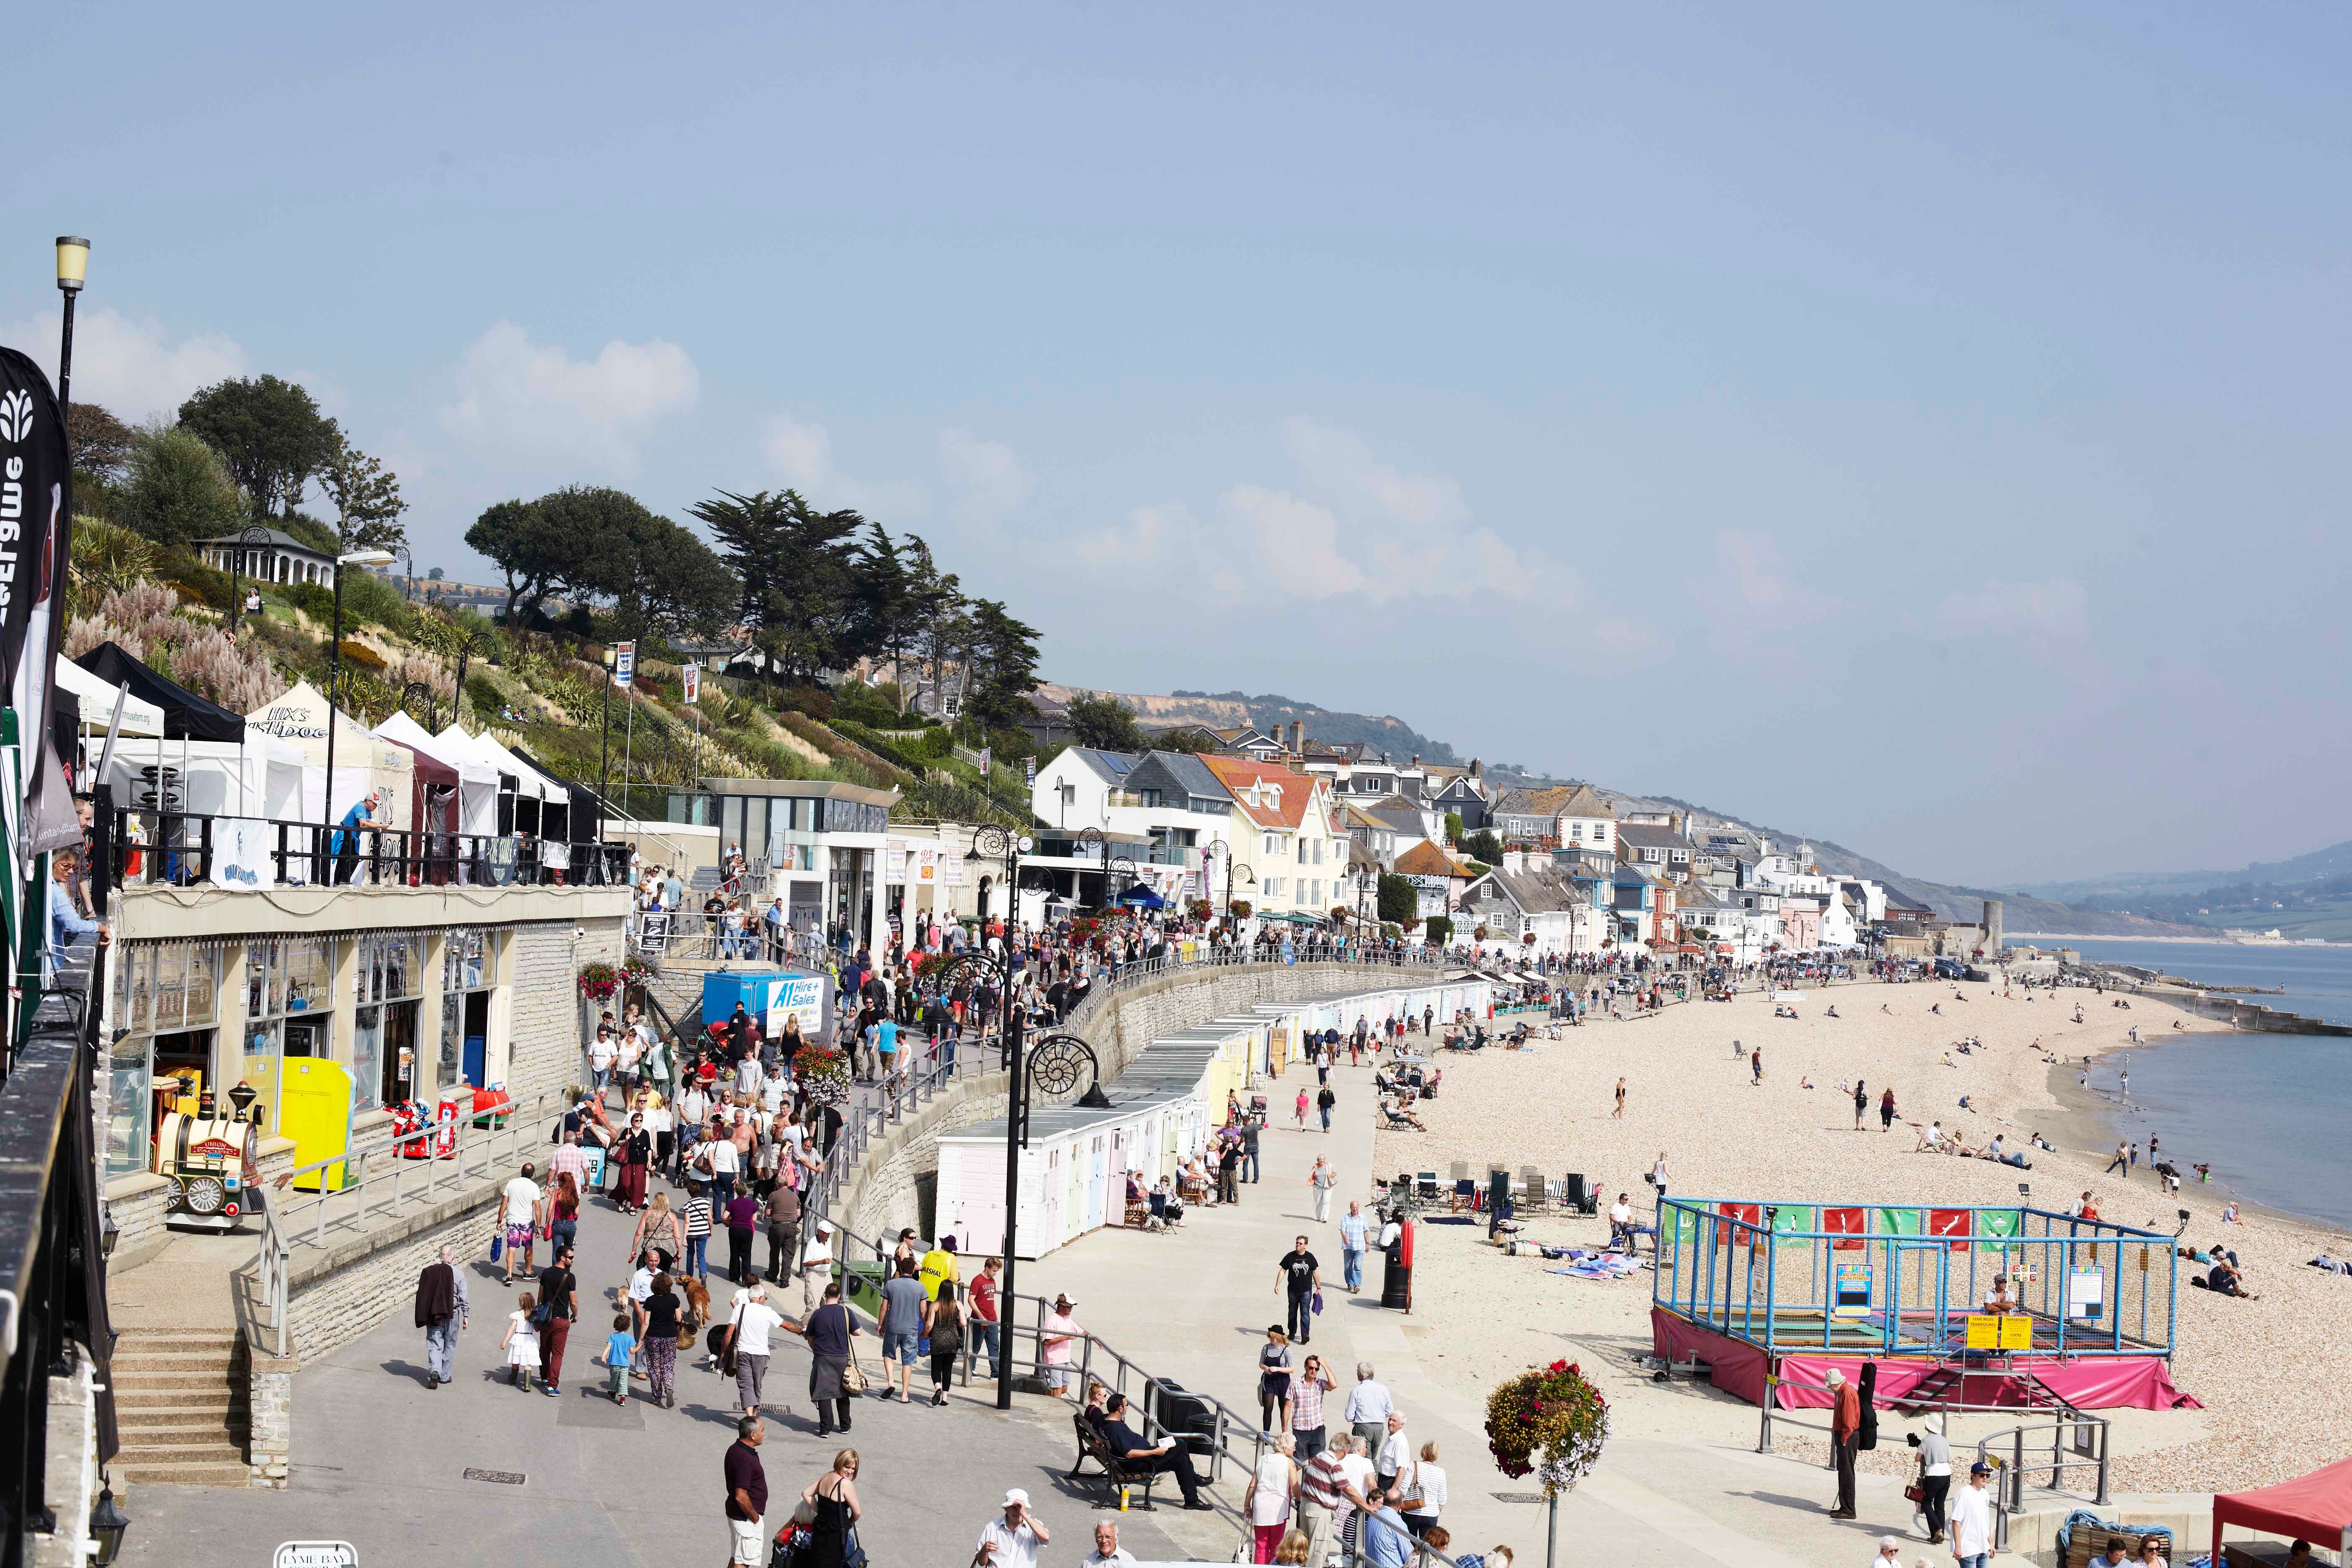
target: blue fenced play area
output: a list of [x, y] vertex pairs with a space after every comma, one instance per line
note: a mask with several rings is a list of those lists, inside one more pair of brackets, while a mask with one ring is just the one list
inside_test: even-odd
[[[2028, 1206], [1836, 1205], [1666, 1197], [1659, 1202], [1654, 1307], [1771, 1354], [1843, 1354], [1961, 1361], [2002, 1355], [2061, 1360], [2099, 1356], [2169, 1357], [2173, 1350], [2179, 1278], [2172, 1236]], [[1986, 1310], [1997, 1275], [2007, 1280], [2012, 1305]]]

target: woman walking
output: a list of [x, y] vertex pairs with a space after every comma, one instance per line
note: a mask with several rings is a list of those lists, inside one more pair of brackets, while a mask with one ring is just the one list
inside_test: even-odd
[[1879, 1110], [1883, 1131], [1891, 1132], [1891, 1127], [1896, 1114], [1895, 1097], [1890, 1086], [1883, 1091], [1880, 1100]]
[[929, 1339], [931, 1379], [934, 1386], [933, 1406], [944, 1405], [964, 1343], [965, 1310], [961, 1300], [961, 1285], [954, 1279], [940, 1280], [936, 1299], [924, 1304], [922, 1327]]
[[855, 1528], [863, 1514], [855, 1482], [862, 1464], [856, 1449], [845, 1447], [835, 1455], [832, 1468], [803, 1492], [802, 1500], [812, 1508], [811, 1539], [806, 1555], [801, 1559], [800, 1568], [847, 1568], [855, 1539]]
[[1869, 1104], [1865, 1081], [1857, 1077], [1853, 1089], [1853, 1130], [1858, 1131], [1863, 1131], [1863, 1123]]
[[681, 1323], [682, 1304], [671, 1275], [666, 1272], [656, 1275], [650, 1294], [643, 1305], [645, 1313], [644, 1363], [654, 1403], [665, 1408], [674, 1405], [675, 1370]]
[[1296, 1445], [1288, 1431], [1283, 1431], [1261, 1457], [1246, 1489], [1244, 1505], [1255, 1531], [1254, 1563], [1271, 1564], [1288, 1526], [1300, 1472], [1292, 1456]]
[[1324, 1406], [1325, 1394], [1335, 1387], [1335, 1382], [1319, 1355], [1310, 1353], [1306, 1357], [1291, 1393], [1290, 1428], [1294, 1442], [1294, 1458], [1302, 1465], [1318, 1458], [1325, 1447], [1326, 1419]]
[[1319, 1223], [1329, 1223], [1333, 1187], [1337, 1180], [1336, 1171], [1323, 1157], [1318, 1155], [1307, 1179], [1314, 1194], [1315, 1219]]
[[629, 1256], [634, 1259], [642, 1258], [646, 1248], [651, 1247], [656, 1252], [660, 1268], [665, 1271], [674, 1271], [684, 1250], [684, 1237], [677, 1215], [670, 1207], [667, 1194], [656, 1194], [634, 1228]]
[[1287, 1331], [1276, 1324], [1266, 1331], [1267, 1343], [1262, 1347], [1259, 1357], [1260, 1381], [1261, 1429], [1271, 1434], [1288, 1431], [1292, 1363]]
[[571, 1171], [558, 1173], [551, 1203], [550, 1236], [558, 1250], [573, 1246], [576, 1240], [581, 1193]]
[[647, 1173], [652, 1158], [652, 1136], [646, 1129], [642, 1110], [632, 1112], [627, 1129], [614, 1147], [614, 1154], [621, 1163], [619, 1205], [623, 1213], [640, 1212], [646, 1208]]
[[1614, 1108], [1612, 1114], [1612, 1119], [1622, 1120], [1624, 1112], [1627, 1092], [1626, 1079], [1621, 1076], [1616, 1081], [1614, 1091]]

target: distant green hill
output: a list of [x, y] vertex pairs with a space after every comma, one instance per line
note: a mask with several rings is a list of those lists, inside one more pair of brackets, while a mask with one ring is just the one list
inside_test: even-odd
[[1179, 689], [1171, 693], [1171, 697], [1239, 703], [1247, 710], [1251, 725], [1271, 733], [1295, 721], [1302, 723], [1307, 738], [1335, 745], [1360, 742], [1401, 762], [1417, 754], [1426, 761], [1456, 765], [1464, 762], [1447, 742], [1426, 736], [1398, 718], [1332, 710], [1277, 694], [1251, 695], [1238, 690], [1221, 692]]

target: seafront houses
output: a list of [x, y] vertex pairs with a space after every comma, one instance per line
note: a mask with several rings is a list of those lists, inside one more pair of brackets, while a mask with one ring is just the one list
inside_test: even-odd
[[1395, 824], [1374, 815], [1357, 805], [1335, 801], [1335, 811], [1340, 826], [1358, 848], [1365, 852], [1378, 868], [1386, 868], [1393, 866], [1399, 853], [1398, 835]]
[[1617, 853], [1621, 859], [1647, 867], [1665, 880], [1679, 884], [1691, 879], [1694, 848], [1689, 840], [1673, 826], [1627, 820], [1616, 827]]
[[1255, 889], [1243, 894], [1262, 920], [1328, 919], [1329, 910], [1345, 902], [1350, 840], [1335, 818], [1328, 783], [1289, 769], [1237, 758], [1210, 755], [1197, 759], [1224, 786], [1233, 802], [1234, 852], [1238, 861], [1252, 868]]
[[1398, 854], [1392, 867], [1394, 874], [1404, 877], [1414, 888], [1416, 899], [1415, 919], [1424, 921], [1433, 916], [1449, 916], [1457, 901], [1475, 876], [1470, 868], [1433, 842], [1423, 841]]
[[[1068, 837], [1090, 828], [1109, 835], [1127, 847], [1114, 852], [1133, 859], [1184, 868], [1188, 873], [1199, 873], [1208, 846], [1234, 837], [1233, 796], [1220, 778], [1194, 753], [1154, 751], [1137, 754], [1071, 746], [1042, 767], [1032, 791], [1031, 809], [1051, 834]], [[1248, 863], [1247, 845], [1234, 845], [1243, 863]], [[1202, 886], [1194, 878], [1186, 884], [1196, 890]]]
[[1572, 784], [1508, 791], [1494, 804], [1491, 826], [1507, 842], [1531, 847], [1589, 846], [1614, 850], [1617, 825], [1613, 807], [1586, 784]]
[[1484, 830], [1491, 826], [1491, 808], [1478, 764], [1475, 761], [1467, 770], [1444, 769], [1433, 764], [1428, 766], [1425, 796], [1431, 808], [1439, 814], [1441, 822], [1447, 814], [1459, 817], [1464, 834]]
[[1549, 859], [1520, 850], [1506, 850], [1500, 866], [1470, 882], [1458, 896], [1454, 923], [1456, 935], [1504, 945], [1531, 957], [1599, 951], [1599, 943], [1587, 940], [1590, 924], [1579, 912], [1592, 908], [1591, 887]]

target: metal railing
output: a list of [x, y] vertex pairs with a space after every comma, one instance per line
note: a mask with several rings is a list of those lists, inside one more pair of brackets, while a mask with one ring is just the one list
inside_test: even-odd
[[272, 1334], [276, 1355], [282, 1358], [289, 1353], [289, 1272], [291, 1247], [278, 1224], [278, 1205], [263, 1186], [248, 1194], [249, 1214], [257, 1211], [263, 1223], [253, 1278], [255, 1308], [265, 1316], [263, 1326]]
[[[2110, 1423], [2106, 1418], [2074, 1408], [2037, 1382], [2056, 1407], [2050, 1418], [2002, 1429], [1977, 1440], [1978, 1456], [1993, 1467], [2001, 1489], [2002, 1507], [1998, 1512], [1996, 1546], [2007, 1545], [2007, 1516], [2022, 1513], [2027, 1470], [2049, 1469], [2048, 1491], [2065, 1492], [2064, 1477], [2069, 1470], [2090, 1469], [2095, 1477], [2090, 1495], [2068, 1493], [2100, 1508], [2110, 1503]], [[1759, 1420], [1759, 1453], [1771, 1453], [1776, 1426], [1787, 1426], [1831, 1437], [1832, 1426], [1774, 1412], [1779, 1388], [1797, 1388], [1833, 1397], [1826, 1384], [1806, 1383], [1775, 1373], [1768, 1378]], [[1915, 1415], [1932, 1411], [1942, 1415], [1947, 1434], [1956, 1415], [2013, 1415], [2020, 1407], [2015, 1405], [1974, 1404], [1943, 1397], [1917, 1401]], [[2046, 1464], [2039, 1456], [2039, 1434], [2048, 1433], [2051, 1451]], [[1888, 1405], [1915, 1404], [1908, 1396], [1885, 1401]], [[2035, 1457], [2028, 1465], [2028, 1436], [2034, 1437]]]
[[446, 886], [620, 885], [626, 880], [629, 847], [614, 843], [567, 844], [524, 835], [450, 834], [416, 829], [345, 829], [336, 825], [228, 816], [116, 808], [106, 873], [110, 887], [214, 883], [220, 855], [255, 852], [238, 837], [239, 850], [226, 847], [231, 834], [215, 824], [259, 825], [264, 837], [257, 858], [270, 868], [270, 881], [265, 884], [251, 867], [230, 866], [218, 879], [221, 886], [303, 885]]

